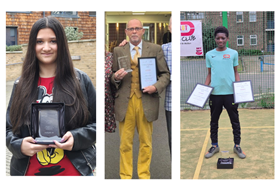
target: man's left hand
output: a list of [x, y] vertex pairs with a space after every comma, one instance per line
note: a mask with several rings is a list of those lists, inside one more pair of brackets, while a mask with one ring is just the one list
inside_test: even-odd
[[143, 92], [146, 93], [151, 94], [156, 92], [157, 90], [155, 86], [151, 85], [152, 86], [148, 86], [143, 88]]

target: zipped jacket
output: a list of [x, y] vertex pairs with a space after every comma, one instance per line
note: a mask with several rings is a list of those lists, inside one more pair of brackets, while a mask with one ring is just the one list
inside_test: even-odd
[[[73, 147], [71, 151], [64, 150], [65, 153], [74, 166], [81, 174], [85, 176], [90, 174], [95, 169], [96, 163], [96, 150], [95, 146], [96, 138], [96, 94], [95, 89], [88, 75], [80, 70], [75, 69], [77, 79], [79, 80], [82, 91], [86, 101], [91, 116], [86, 126], [70, 130], [74, 138], [74, 142]], [[15, 135], [12, 131], [12, 127], [9, 114], [10, 109], [15, 89], [20, 79], [19, 77], [15, 82], [13, 88], [6, 114], [6, 145], [12, 154], [10, 165], [10, 175], [21, 176], [25, 175], [28, 168], [30, 157], [25, 155], [21, 151], [21, 146], [23, 138], [31, 136], [31, 128], [29, 124], [25, 124], [21, 127], [19, 135]]]

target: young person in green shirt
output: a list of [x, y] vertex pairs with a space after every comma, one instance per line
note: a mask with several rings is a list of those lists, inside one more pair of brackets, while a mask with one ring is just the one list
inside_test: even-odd
[[214, 37], [215, 35], [215, 41], [218, 47], [206, 53], [206, 65], [208, 69], [208, 74], [206, 78], [205, 85], [210, 85], [214, 88], [209, 100], [210, 109], [211, 113], [211, 122], [210, 122], [212, 147], [209, 150], [205, 155], [205, 158], [209, 158], [219, 151], [218, 140], [218, 121], [224, 106], [227, 111], [232, 125], [234, 138], [234, 151], [241, 159], [246, 157], [240, 146], [241, 134], [240, 129], [240, 125], [238, 113], [238, 104], [234, 104], [233, 87], [232, 83], [236, 81], [241, 81], [237, 70], [238, 62], [238, 55], [237, 51], [226, 47], [226, 44], [229, 39], [229, 34], [228, 29], [222, 26], [220, 26], [215, 29]]

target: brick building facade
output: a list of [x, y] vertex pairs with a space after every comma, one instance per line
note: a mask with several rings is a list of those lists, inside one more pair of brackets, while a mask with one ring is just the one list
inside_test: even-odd
[[84, 11], [70, 12], [65, 12], [43, 11], [32, 11], [28, 12], [6, 12], [6, 45], [19, 45], [28, 43], [29, 34], [32, 26], [37, 20], [46, 16], [54, 16], [60, 21], [64, 28], [70, 26], [75, 28], [79, 28], [79, 32], [83, 32], [83, 36], [81, 39], [85, 40], [88, 39], [96, 39], [96, 16], [95, 12]]
[[71, 56], [75, 67], [87, 73], [87, 74], [91, 79], [95, 87], [96, 85], [96, 21], [95, 12], [82, 11], [80, 12], [67, 12], [36, 11], [32, 12], [6, 12], [6, 46], [7, 42], [11, 45], [22, 45], [22, 51], [6, 52], [6, 81], [12, 81], [19, 77], [21, 73], [22, 65], [26, 52], [30, 31], [33, 25], [38, 19], [49, 16], [54, 16], [60, 21], [64, 28], [70, 26], [75, 28], [79, 28], [79, 32], [83, 32], [83, 37], [78, 41], [69, 41], [68, 43]]
[[[229, 47], [237, 50], [246, 49], [257, 50], [261, 50], [267, 52], [274, 52], [274, 12], [235, 12], [227, 12], [227, 21], [229, 33]], [[204, 23], [211, 22], [212, 27], [223, 26], [223, 21], [222, 12], [181, 12], [181, 20], [202, 20]]]
[[[74, 67], [79, 69], [85, 72], [90, 78], [94, 86], [96, 87], [96, 40], [82, 40], [80, 41], [69, 41], [68, 43], [70, 54], [72, 58], [74, 66]], [[22, 48], [24, 49], [21, 51], [10, 52], [6, 52], [6, 81], [13, 81], [21, 75], [22, 66], [24, 57], [25, 57], [27, 50], [27, 46], [25, 43]]]

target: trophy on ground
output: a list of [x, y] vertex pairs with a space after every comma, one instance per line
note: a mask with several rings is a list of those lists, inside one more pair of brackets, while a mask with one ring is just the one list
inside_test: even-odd
[[233, 169], [234, 159], [235, 158], [230, 158], [229, 155], [229, 151], [221, 151], [221, 158], [218, 158], [217, 165], [217, 169]]

